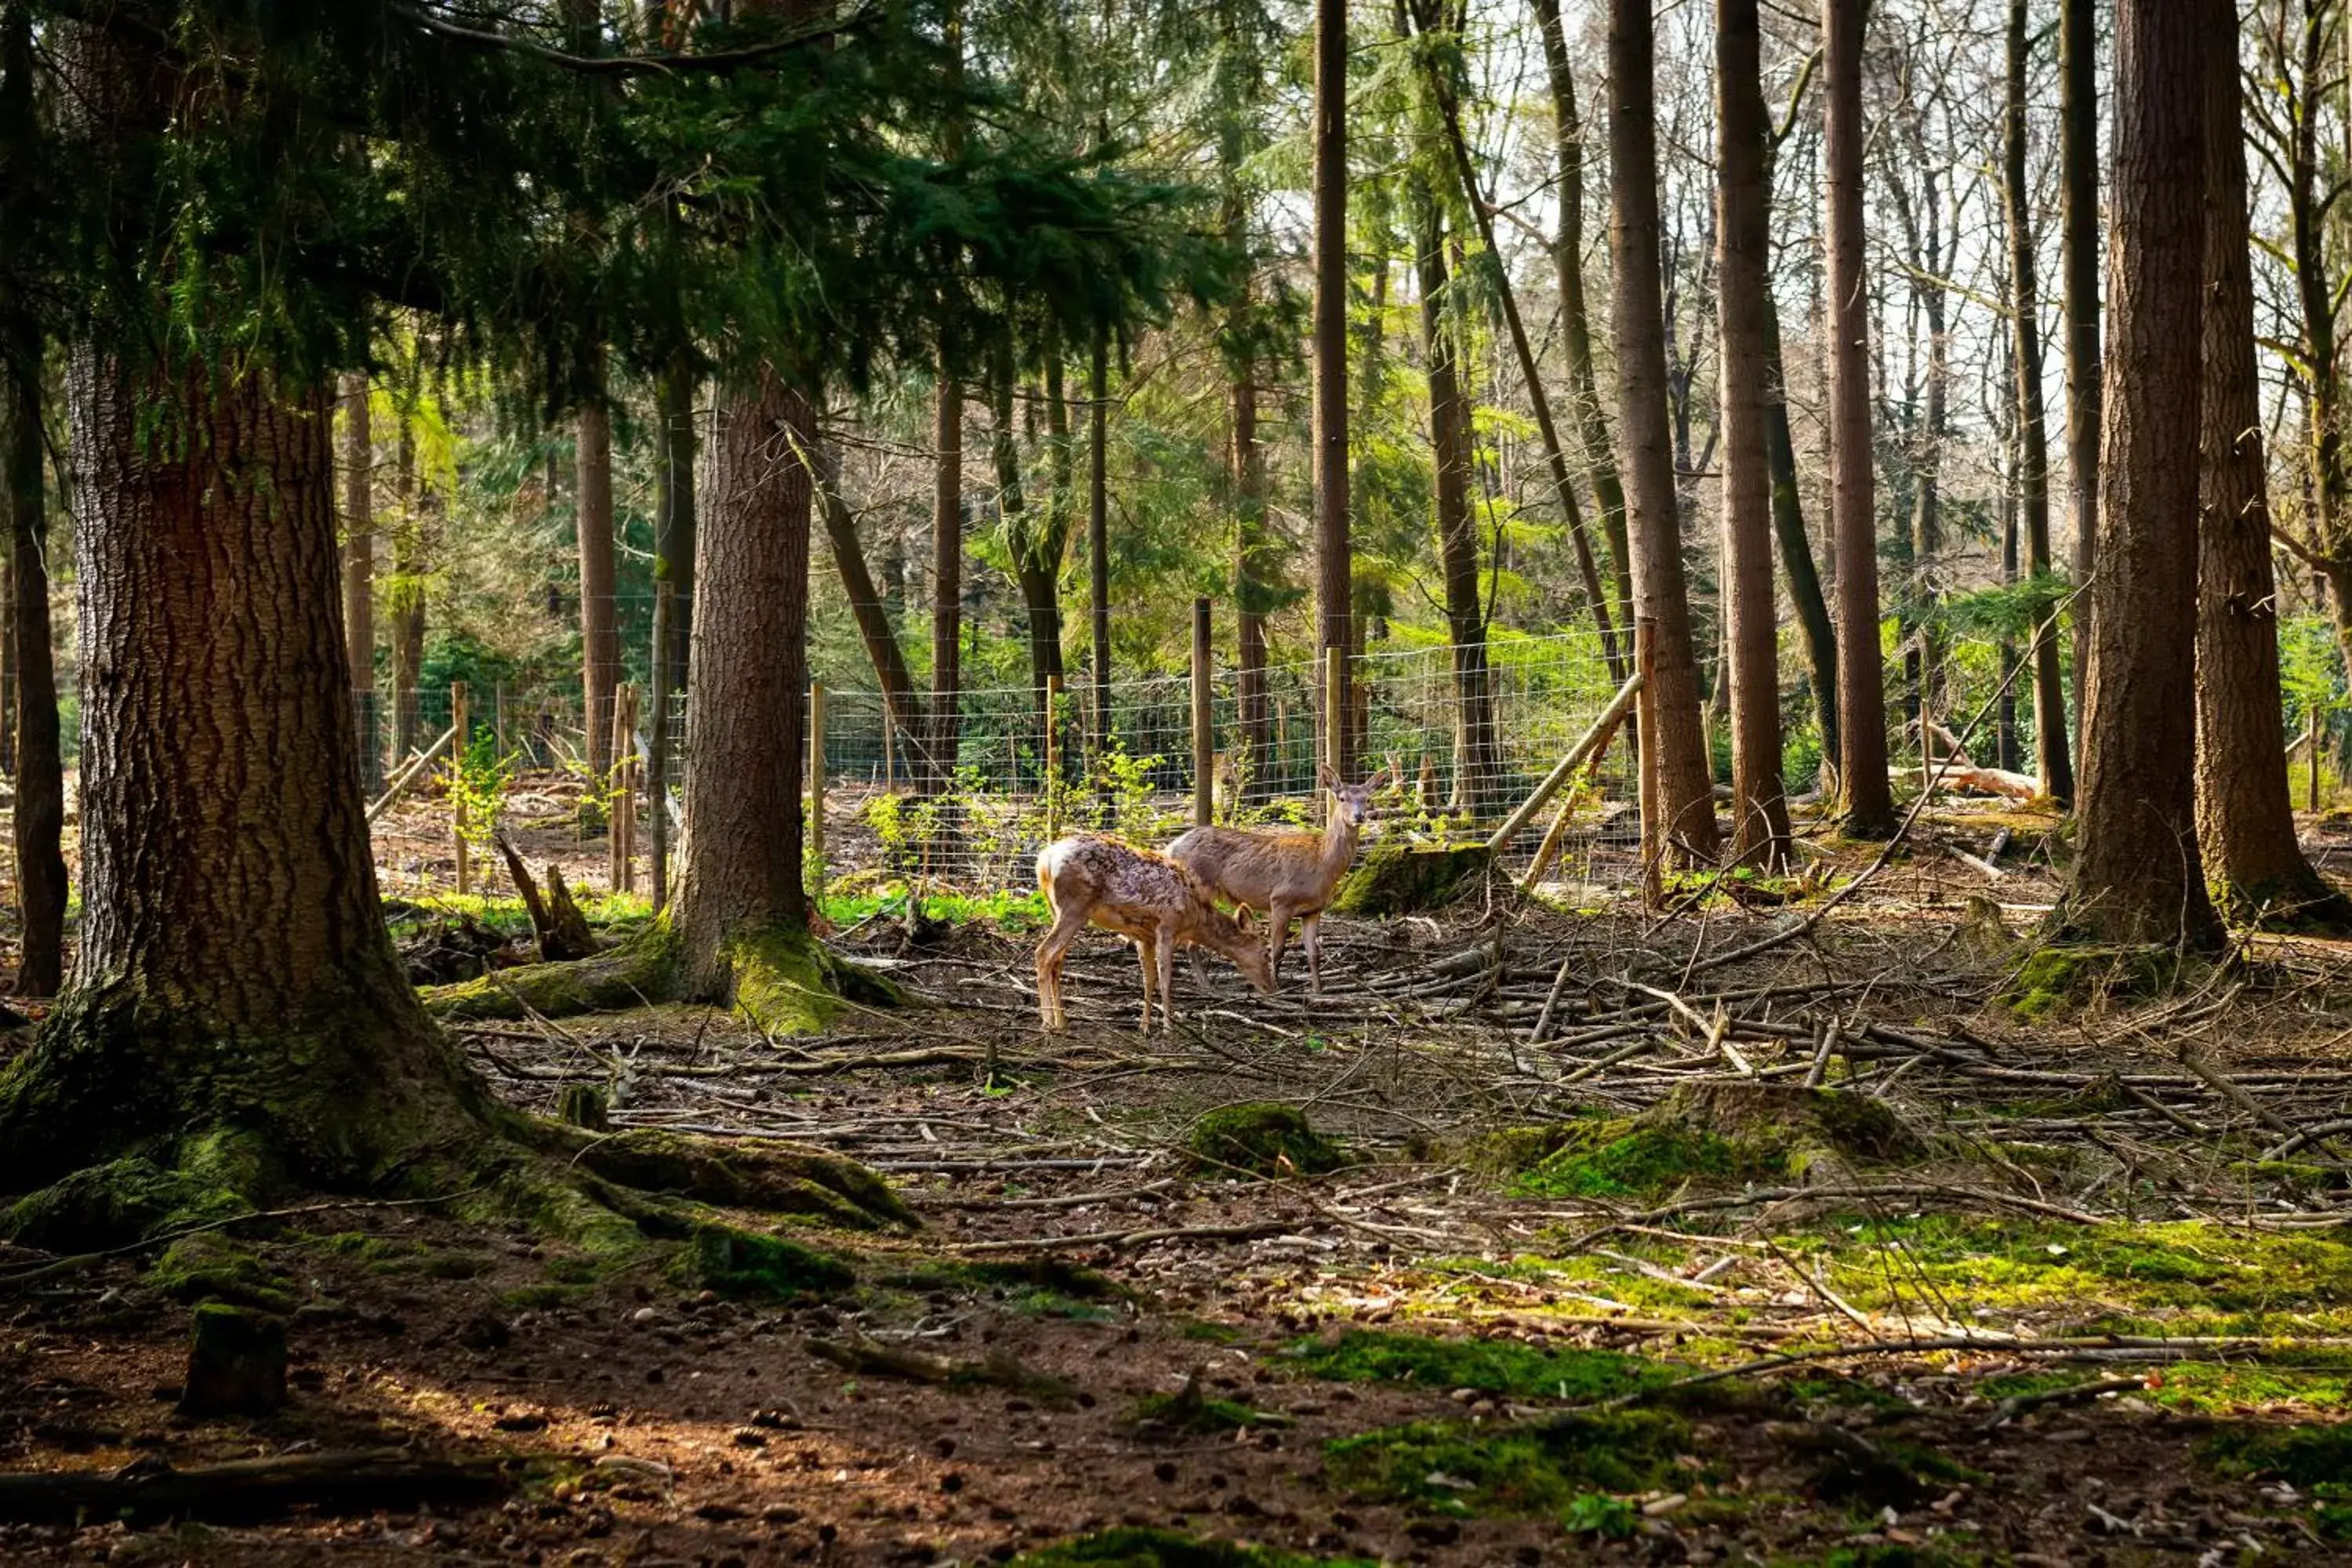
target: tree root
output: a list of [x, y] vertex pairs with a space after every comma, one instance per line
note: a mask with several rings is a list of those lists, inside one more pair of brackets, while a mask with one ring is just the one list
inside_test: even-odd
[[110, 1474], [79, 1471], [0, 1475], [0, 1521], [45, 1523], [121, 1519], [135, 1524], [175, 1518], [230, 1522], [274, 1517], [296, 1508], [342, 1513], [413, 1510], [420, 1505], [478, 1501], [512, 1489], [516, 1479], [508, 1462], [419, 1459], [398, 1448], [244, 1460], [182, 1471], [152, 1456]]
[[667, 923], [659, 923], [617, 948], [576, 960], [520, 965], [451, 984], [427, 988], [421, 993], [426, 1012], [447, 1022], [523, 1018], [534, 1014], [550, 1018], [629, 1008], [674, 998], [678, 985], [677, 940]]
[[851, 1229], [916, 1228], [920, 1222], [880, 1177], [861, 1165], [839, 1157], [746, 1144], [731, 1146], [647, 1128], [601, 1137], [553, 1124], [534, 1124], [534, 1136], [553, 1151], [569, 1153], [576, 1165], [627, 1188], [729, 1207], [803, 1216]]

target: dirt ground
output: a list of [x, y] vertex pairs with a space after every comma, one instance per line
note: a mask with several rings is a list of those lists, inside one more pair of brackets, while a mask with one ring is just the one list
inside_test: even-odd
[[[1499, 882], [1435, 918], [1328, 922], [1322, 998], [1293, 954], [1281, 995], [1255, 998], [1217, 963], [1205, 993], [1180, 966], [1178, 1031], [1139, 1039], [1132, 956], [1101, 938], [1073, 958], [1067, 1036], [1037, 1031], [1025, 937], [978, 926], [913, 932], [878, 918], [839, 940], [916, 994], [907, 1009], [846, 1009], [822, 1038], [766, 1041], [701, 1008], [464, 1027], [460, 1039], [501, 1095], [545, 1112], [566, 1084], [604, 1086], [616, 1127], [700, 1131], [844, 1153], [884, 1173], [922, 1221], [905, 1234], [839, 1232], [746, 1214], [728, 1223], [819, 1249], [853, 1276], [808, 1290], [715, 1270], [695, 1244], [656, 1239], [619, 1257], [462, 1225], [436, 1205], [337, 1207], [240, 1226], [216, 1239], [289, 1321], [290, 1403], [268, 1417], [178, 1416], [191, 1307], [152, 1248], [54, 1273], [30, 1250], [0, 1251], [0, 1472], [105, 1472], [374, 1450], [503, 1463], [491, 1498], [175, 1521], [0, 1523], [7, 1563], [977, 1563], [982, 1562], [2112, 1563], [2352, 1560], [2352, 948], [2268, 939], [2230, 965], [2163, 977], [2042, 974], [2019, 936], [2054, 890], [2033, 818], [1940, 812], [1865, 892], [1804, 931], [1806, 885], [1694, 885], [1673, 915], [1522, 900]], [[1208, 1142], [1241, 1105], [1287, 1107], [1333, 1146]], [[1820, 837], [1806, 858], [1812, 886], [1861, 868], [1875, 851]], [[602, 847], [548, 822], [529, 851], [593, 867]], [[406, 849], [422, 873], [438, 831], [425, 816]], [[1997, 879], [1977, 865], [2009, 826]]]

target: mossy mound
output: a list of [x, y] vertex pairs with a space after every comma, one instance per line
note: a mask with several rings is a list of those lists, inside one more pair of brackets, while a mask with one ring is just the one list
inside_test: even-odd
[[1570, 1124], [1560, 1146], [1518, 1179], [1520, 1188], [1538, 1194], [1649, 1198], [1686, 1185], [1822, 1181], [1859, 1163], [1906, 1163], [1926, 1157], [1927, 1146], [1882, 1102], [1852, 1093], [1747, 1081], [1685, 1084], [1638, 1118]]
[[1155, 1529], [1118, 1529], [1057, 1543], [1013, 1559], [1012, 1568], [1373, 1568], [1369, 1560], [1313, 1558], [1265, 1547], [1206, 1539]]
[[1687, 1449], [1688, 1427], [1679, 1417], [1664, 1412], [1633, 1409], [1600, 1415], [1567, 1416], [1538, 1426], [1480, 1428], [1455, 1423], [1425, 1423], [1392, 1427], [1335, 1441], [1327, 1447], [1328, 1474], [1342, 1489], [1373, 1499], [1458, 1516], [1479, 1514], [1540, 1515], [1560, 1512], [1581, 1494], [1636, 1492], [1664, 1485], [1682, 1473], [1675, 1460]]
[[1519, 1399], [1555, 1399], [1580, 1404], [1594, 1403], [1664, 1385], [1680, 1370], [1665, 1363], [1608, 1351], [1576, 1349], [1538, 1349], [1513, 1341], [1452, 1340], [1387, 1331], [1347, 1330], [1334, 1338], [1307, 1341], [1287, 1348], [1285, 1358], [1310, 1375], [1342, 1382], [1385, 1382], [1446, 1391], [1463, 1388]]
[[610, 1137], [591, 1138], [561, 1129], [580, 1165], [609, 1180], [643, 1192], [689, 1194], [705, 1203], [803, 1217], [851, 1229], [914, 1228], [920, 1223], [880, 1176], [854, 1162], [829, 1155], [772, 1148], [749, 1142], [719, 1144], [647, 1128]]
[[2305, 1489], [2324, 1483], [2352, 1482], [2352, 1422], [2327, 1424], [2231, 1426], [2217, 1434], [2200, 1446], [2200, 1456], [2226, 1475], [2274, 1478]]
[[677, 990], [677, 946], [667, 922], [658, 922], [631, 941], [584, 959], [521, 964], [455, 984], [427, 987], [421, 994], [427, 1012], [451, 1021], [520, 1019], [533, 1013], [551, 1018], [635, 1007], [670, 997]]
[[772, 927], [736, 937], [726, 948], [734, 1011], [744, 1021], [768, 1037], [819, 1034], [850, 1006], [895, 1007], [905, 1004], [905, 993], [875, 972], [837, 956], [807, 931]]
[[1226, 1173], [1247, 1173], [1267, 1176], [1325, 1173], [1349, 1163], [1340, 1146], [1314, 1131], [1303, 1112], [1287, 1105], [1255, 1103], [1223, 1108], [1205, 1114], [1195, 1123], [1185, 1142], [1194, 1168]]
[[2106, 1003], [2149, 1000], [2169, 994], [2186, 978], [2181, 954], [2173, 948], [2158, 946], [2111, 946], [2053, 942], [2034, 950], [2024, 957], [1994, 1000], [2022, 1022], [2035, 1022]]
[[254, 1209], [236, 1191], [205, 1173], [176, 1168], [167, 1169], [144, 1157], [131, 1156], [74, 1171], [54, 1184], [20, 1199], [0, 1216], [0, 1237], [27, 1247], [59, 1252], [99, 1250], [121, 1246], [187, 1226], [225, 1219]]
[[184, 1237], [171, 1246], [146, 1274], [145, 1284], [173, 1299], [190, 1304], [212, 1300], [280, 1315], [291, 1314], [296, 1304], [293, 1281], [268, 1267], [257, 1254], [240, 1247], [215, 1231]]
[[698, 1228], [685, 1265], [693, 1283], [723, 1295], [779, 1300], [840, 1290], [856, 1283], [856, 1269], [843, 1259], [786, 1239], [710, 1224]]
[[1364, 855], [1360, 864], [1343, 879], [1328, 909], [1335, 913], [1380, 917], [1415, 913], [1442, 908], [1463, 896], [1488, 869], [1493, 859], [1484, 842], [1435, 846], [1395, 840], [1375, 843]]

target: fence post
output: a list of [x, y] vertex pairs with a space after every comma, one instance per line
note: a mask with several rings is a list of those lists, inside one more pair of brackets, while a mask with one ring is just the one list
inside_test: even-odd
[[808, 788], [810, 812], [807, 846], [807, 858], [815, 898], [821, 904], [825, 884], [825, 812], [827, 778], [825, 762], [825, 690], [821, 681], [812, 681], [809, 689]]
[[1063, 709], [1064, 682], [1060, 674], [1051, 674], [1047, 677], [1044, 743], [1045, 775], [1043, 781], [1045, 806], [1046, 835], [1049, 840], [1060, 837], [1060, 813], [1062, 795], [1062, 753], [1060, 724]]
[[450, 688], [452, 723], [455, 735], [450, 763], [452, 784], [452, 826], [456, 871], [456, 889], [461, 897], [469, 891], [470, 876], [466, 802], [462, 787], [465, 754], [470, 736], [467, 682], [453, 681]]
[[896, 786], [895, 769], [895, 737], [898, 725], [898, 716], [886, 693], [883, 703], [882, 744], [883, 782], [886, 792], [895, 793]]
[[2307, 711], [2307, 809], [2315, 814], [2320, 809], [2320, 771], [2321, 731], [2318, 704], [2313, 702]]
[[632, 785], [635, 759], [630, 710], [635, 699], [635, 685], [625, 684], [617, 689], [613, 707], [612, 742], [614, 771], [610, 780], [610, 804], [608, 816], [609, 884], [614, 892], [633, 892], [633, 862], [635, 811]]
[[1193, 603], [1191, 682], [1193, 780], [1193, 818], [1195, 825], [1207, 826], [1213, 821], [1214, 777], [1211, 658], [1212, 600], [1197, 596]]
[[[1318, 765], [1328, 769], [1335, 782], [1348, 782], [1340, 776], [1339, 763], [1345, 752], [1345, 730], [1349, 723], [1349, 684], [1345, 649], [1330, 645], [1322, 650], [1322, 718]], [[1325, 795], [1318, 778], [1315, 784], [1319, 814], [1324, 808]]]

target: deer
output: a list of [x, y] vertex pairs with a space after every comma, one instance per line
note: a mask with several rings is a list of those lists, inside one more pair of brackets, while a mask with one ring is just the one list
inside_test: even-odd
[[1106, 836], [1082, 833], [1065, 837], [1042, 849], [1037, 859], [1038, 880], [1054, 919], [1037, 949], [1035, 962], [1043, 1026], [1054, 1033], [1066, 1027], [1060, 973], [1069, 947], [1089, 924], [1102, 927], [1136, 942], [1143, 976], [1142, 1033], [1150, 1035], [1155, 986], [1160, 998], [1163, 1033], [1172, 1030], [1173, 954], [1177, 945], [1204, 946], [1227, 956], [1262, 995], [1273, 992], [1272, 966], [1261, 937], [1244, 921], [1223, 913], [1206, 885], [1165, 855]]
[[1372, 796], [1398, 776], [1393, 763], [1363, 784], [1342, 784], [1327, 766], [1319, 770], [1318, 782], [1330, 797], [1330, 816], [1324, 832], [1257, 832], [1206, 825], [1189, 830], [1168, 846], [1167, 857], [1243, 912], [1263, 911], [1268, 920], [1265, 938], [1269, 975], [1276, 979], [1292, 918], [1299, 919], [1313, 993], [1319, 994], [1319, 918], [1354, 859], [1360, 835], [1373, 820]]

